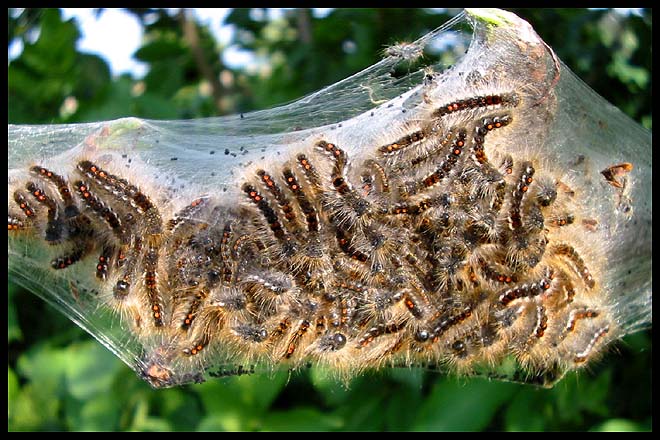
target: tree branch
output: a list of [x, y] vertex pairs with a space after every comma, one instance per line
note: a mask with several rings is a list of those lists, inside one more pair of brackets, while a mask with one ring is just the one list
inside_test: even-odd
[[312, 41], [312, 31], [311, 26], [310, 8], [296, 8], [296, 14], [298, 33], [298, 37], [300, 41], [306, 44], [310, 44]]
[[198, 69], [204, 78], [211, 86], [215, 106], [220, 114], [224, 113], [224, 109], [222, 104], [223, 88], [218, 78], [214, 73], [211, 67], [206, 61], [200, 42], [196, 24], [194, 20], [190, 19], [188, 16], [187, 10], [182, 8], [179, 13], [178, 16], [183, 32], [184, 39], [189, 46]]

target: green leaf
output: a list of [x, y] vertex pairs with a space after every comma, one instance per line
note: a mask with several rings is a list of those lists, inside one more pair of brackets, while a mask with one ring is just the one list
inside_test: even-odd
[[195, 418], [199, 418], [200, 409], [196, 399], [190, 390], [190, 386], [182, 388], [173, 388], [156, 391], [156, 395], [159, 405], [159, 413], [161, 413], [169, 419], [187, 419], [191, 420]]
[[109, 66], [104, 59], [98, 56], [90, 54], [79, 54], [77, 61], [77, 73], [78, 77], [72, 93], [81, 101], [92, 101], [97, 99], [102, 92], [108, 89], [111, 81], [111, 75]]
[[144, 79], [146, 86], [146, 92], [168, 99], [176, 94], [179, 89], [185, 85], [184, 72], [184, 67], [181, 62], [176, 60], [167, 59], [151, 65], [151, 68]]
[[60, 430], [63, 428], [59, 420], [59, 411], [61, 402], [52, 388], [44, 386], [38, 386], [35, 384], [27, 384], [21, 390], [14, 400], [13, 405], [13, 417], [8, 420], [8, 431], [56, 430]]
[[180, 117], [179, 113], [180, 109], [173, 103], [171, 99], [166, 98], [159, 94], [147, 92], [135, 99], [133, 108], [135, 113], [150, 119], [174, 119]]
[[610, 419], [592, 428], [591, 431], [600, 432], [642, 432], [651, 431], [650, 427], [645, 427], [640, 424], [630, 420], [624, 419]]
[[150, 416], [150, 408], [147, 396], [143, 394], [136, 405], [135, 413], [132, 426], [131, 426], [130, 430], [135, 431], [145, 431], [160, 432], [171, 431], [172, 429], [170, 422], [164, 419]]
[[14, 283], [8, 282], [8, 307], [7, 311], [8, 327], [8, 343], [15, 341], [20, 341], [23, 337], [20, 327], [18, 319], [16, 310], [16, 306], [13, 301], [14, 295], [18, 287]]
[[62, 21], [59, 9], [44, 9], [41, 17], [39, 39], [33, 44], [26, 44], [20, 58], [33, 71], [44, 76], [53, 78], [65, 74], [73, 68], [77, 57], [76, 50], [76, 42], [80, 35], [74, 20]]
[[548, 397], [548, 390], [529, 387], [524, 387], [517, 392], [506, 408], [504, 424], [506, 431], [542, 431], [547, 429], [546, 421], [551, 413], [551, 409], [552, 402]]
[[235, 387], [230, 384], [228, 380], [213, 380], [197, 386], [195, 390], [199, 395], [207, 415], [200, 423], [198, 429], [203, 430], [224, 430], [231, 431], [240, 430], [245, 424], [243, 415], [249, 411], [244, 404], [237, 393]]
[[18, 381], [18, 377], [11, 367], [8, 366], [8, 418], [11, 419], [14, 412], [14, 408], [15, 402], [20, 390]]
[[235, 384], [241, 399], [247, 407], [260, 411], [264, 411], [268, 409], [284, 387], [288, 380], [290, 374], [286, 371], [279, 371], [272, 374], [263, 374], [247, 375], [241, 376], [235, 379]]
[[119, 417], [121, 408], [125, 405], [124, 401], [117, 398], [118, 396], [109, 389], [105, 389], [98, 394], [84, 400], [79, 400], [72, 397], [67, 397], [65, 406], [67, 426], [76, 428], [74, 430], [87, 431], [113, 431], [119, 429]]
[[421, 390], [424, 382], [425, 374], [424, 370], [420, 368], [393, 368], [388, 370], [387, 369], [389, 377], [398, 382], [402, 385], [411, 389]]
[[53, 391], [60, 388], [63, 384], [65, 375], [69, 361], [67, 357], [66, 349], [57, 348], [46, 345], [41, 345], [35, 347], [30, 351], [19, 357], [17, 364], [17, 372], [22, 376], [37, 384], [45, 390]]
[[334, 373], [326, 368], [320, 367], [313, 367], [310, 371], [310, 379], [314, 387], [322, 396], [326, 404], [330, 406], [337, 406], [341, 404], [352, 396], [351, 387], [359, 381], [359, 378], [353, 381], [349, 384], [336, 377]]
[[230, 431], [253, 429], [258, 425], [261, 418], [285, 385], [289, 375], [285, 370], [273, 374], [260, 374], [211, 380], [203, 384], [196, 386], [192, 389], [199, 394], [208, 415], [197, 428], [201, 430], [212, 429], [220, 429]]
[[167, 432], [172, 431], [172, 427], [169, 421], [161, 418], [151, 417], [147, 417], [142, 420], [140, 424], [134, 425], [134, 430], [142, 432]]
[[340, 406], [335, 410], [335, 414], [345, 421], [345, 429], [362, 431], [367, 430], [383, 430], [387, 423], [387, 414], [383, 409], [389, 399], [395, 398], [390, 383], [384, 379], [384, 374], [380, 373], [373, 373], [357, 379], [351, 386], [350, 391], [350, 395], [346, 402]]
[[217, 431], [227, 431], [231, 432], [244, 431], [242, 417], [233, 411], [232, 413], [219, 415], [220, 414], [209, 414], [202, 418], [196, 428], [196, 430], [200, 432]]
[[66, 373], [67, 389], [72, 396], [81, 400], [86, 400], [110, 389], [117, 373], [123, 366], [120, 360], [104, 347], [93, 340], [74, 344], [68, 347], [65, 355], [67, 360]]
[[79, 110], [75, 115], [75, 119], [80, 122], [91, 121], [110, 120], [126, 116], [134, 113], [133, 108], [133, 103], [134, 99], [131, 95], [131, 89], [133, 86], [133, 80], [127, 76], [122, 76], [108, 85], [107, 93], [104, 94], [104, 99], [97, 100], [89, 103], [81, 102]]
[[606, 67], [609, 75], [619, 78], [623, 83], [628, 85], [632, 91], [638, 91], [644, 89], [649, 81], [650, 77], [649, 71], [641, 67], [631, 65], [624, 57], [617, 55], [612, 63]]
[[573, 423], [579, 425], [583, 424], [586, 416], [594, 414], [602, 416], [607, 416], [609, 412], [609, 408], [606, 401], [611, 382], [611, 370], [606, 370], [597, 376], [589, 376], [587, 372], [571, 373], [567, 375], [565, 379], [556, 385], [551, 391], [552, 398], [556, 401], [557, 411], [557, 416], [561, 421]]
[[155, 63], [163, 60], [167, 58], [177, 57], [186, 54], [187, 49], [177, 37], [174, 34], [166, 36], [160, 36], [158, 39], [144, 45], [135, 52], [134, 57], [139, 60], [148, 63]]
[[260, 424], [261, 431], [324, 431], [337, 430], [343, 428], [343, 421], [341, 417], [333, 414], [326, 414], [314, 408], [308, 407], [304, 408], [297, 408], [287, 411], [278, 411], [267, 414]]
[[385, 416], [385, 429], [388, 431], [406, 431], [410, 430], [411, 423], [415, 420], [422, 402], [421, 389], [418, 387], [409, 387], [404, 385], [396, 388], [396, 392], [386, 401]]
[[420, 431], [479, 431], [488, 425], [500, 407], [513, 396], [520, 386], [519, 385], [500, 382], [490, 382], [484, 379], [472, 379], [466, 384], [454, 378], [447, 378], [436, 383], [427, 399], [421, 407], [412, 429]]

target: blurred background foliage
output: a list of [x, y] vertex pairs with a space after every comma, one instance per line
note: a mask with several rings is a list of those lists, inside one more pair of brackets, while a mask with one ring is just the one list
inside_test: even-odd
[[[155, 392], [102, 346], [41, 300], [8, 281], [8, 430], [401, 430], [651, 430], [651, 367], [652, 343], [650, 330], [629, 336], [601, 361], [578, 375], [570, 375], [552, 390], [479, 379], [459, 379], [423, 371], [391, 370], [356, 378], [347, 388], [314, 369], [297, 374], [258, 375], [212, 380], [203, 384]], [[129, 73], [114, 78], [105, 59], [76, 49], [80, 25], [73, 19], [65, 21], [58, 9], [8, 9], [8, 44], [20, 38], [24, 50], [8, 64], [8, 123], [65, 123], [106, 120], [126, 116], [162, 119], [195, 118], [245, 112], [287, 102], [346, 77], [377, 61], [386, 47], [397, 42], [414, 40], [456, 14], [458, 10], [396, 9], [336, 9], [321, 18], [308, 9], [288, 9], [280, 19], [269, 20], [262, 10], [234, 9], [224, 21], [235, 26], [234, 44], [262, 60], [258, 70], [232, 69], [222, 63], [223, 48], [189, 10], [171, 11], [156, 9], [126, 9], [140, 19], [145, 32], [142, 45], [133, 56], [149, 65], [145, 78], [134, 78]], [[592, 88], [647, 128], [652, 130], [652, 10], [647, 9], [638, 14], [623, 14], [609, 10], [565, 9], [521, 9], [512, 11], [528, 20], [561, 59]]]

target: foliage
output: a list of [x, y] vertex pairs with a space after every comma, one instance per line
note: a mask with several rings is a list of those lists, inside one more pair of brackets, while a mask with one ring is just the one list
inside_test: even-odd
[[[8, 430], [399, 430], [651, 430], [651, 332], [630, 336], [591, 371], [569, 376], [551, 391], [480, 379], [459, 379], [422, 371], [392, 370], [357, 378], [346, 387], [314, 369], [290, 376], [284, 373], [212, 380], [204, 384], [154, 392], [111, 353], [40, 300], [8, 282]], [[8, 123], [58, 123], [105, 120], [130, 115], [149, 118], [182, 119], [243, 112], [289, 101], [343, 78], [375, 62], [384, 48], [396, 42], [414, 39], [442, 23], [456, 12], [419, 9], [337, 9], [321, 19], [307, 9], [289, 10], [277, 21], [262, 19], [259, 10], [235, 9], [225, 20], [236, 28], [234, 45], [255, 54], [262, 63], [256, 71], [230, 69], [222, 63], [223, 48], [216, 43], [208, 29], [184, 12], [173, 14], [163, 10], [129, 9], [144, 24], [144, 45], [133, 55], [149, 65], [149, 73], [141, 80], [126, 74], [113, 79], [105, 59], [75, 49], [80, 32], [74, 20], [64, 21], [58, 9], [8, 11], [8, 42], [22, 40], [24, 51], [8, 64]], [[651, 9], [639, 15], [623, 15], [607, 10], [571, 10], [529, 9], [513, 11], [528, 20], [565, 62], [600, 94], [651, 129]]]

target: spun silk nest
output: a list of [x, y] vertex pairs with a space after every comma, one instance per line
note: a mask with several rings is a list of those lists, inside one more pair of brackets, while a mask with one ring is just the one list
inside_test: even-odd
[[236, 116], [186, 121], [154, 121], [131, 118], [87, 124], [8, 127], [8, 267], [11, 279], [46, 300], [107, 347], [154, 387], [169, 387], [217, 376], [300, 368], [312, 364], [325, 366], [330, 374], [346, 379], [367, 370], [390, 367], [417, 367], [551, 386], [567, 372], [589, 364], [625, 335], [652, 325], [652, 235], [651, 134], [614, 108], [573, 75], [525, 21], [500, 10], [469, 10], [415, 42], [389, 47], [381, 61], [355, 75], [285, 106]]

